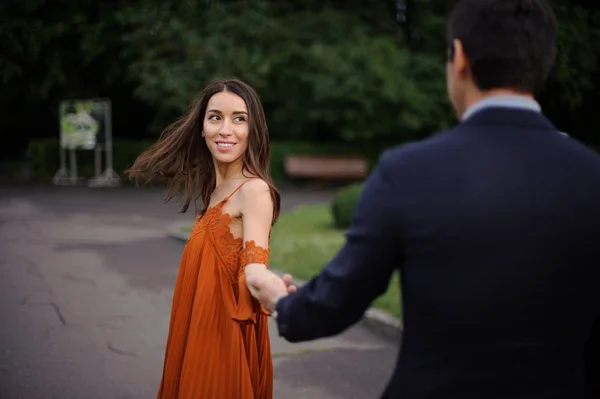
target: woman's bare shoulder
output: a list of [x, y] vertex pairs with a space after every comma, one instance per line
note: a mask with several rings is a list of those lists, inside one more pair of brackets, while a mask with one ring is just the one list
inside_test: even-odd
[[245, 195], [254, 195], [259, 194], [265, 192], [270, 193], [270, 188], [267, 182], [260, 178], [256, 177], [253, 177], [248, 179], [244, 185], [240, 188], [240, 192]]
[[258, 178], [250, 178], [240, 189], [240, 193], [241, 207], [247, 211], [258, 208], [264, 208], [268, 209], [273, 207], [271, 196], [270, 187], [268, 183], [262, 179]]

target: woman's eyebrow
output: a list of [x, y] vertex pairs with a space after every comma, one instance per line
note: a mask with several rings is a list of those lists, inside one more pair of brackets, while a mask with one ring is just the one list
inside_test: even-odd
[[[245, 111], [235, 111], [231, 113], [235, 115], [242, 114], [247, 115], [249, 114]], [[219, 110], [215, 109], [210, 109], [206, 112], [221, 113], [223, 113]]]

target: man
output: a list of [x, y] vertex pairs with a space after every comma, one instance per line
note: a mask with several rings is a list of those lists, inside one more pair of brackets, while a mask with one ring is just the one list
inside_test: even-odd
[[359, 320], [371, 302], [385, 291], [394, 270], [401, 271], [404, 318], [403, 340], [395, 371], [382, 398], [420, 399], [425, 398], [495, 399], [582, 398], [584, 394], [583, 351], [594, 320], [600, 313], [600, 244], [600, 157], [573, 139], [560, 133], [542, 114], [533, 94], [542, 89], [556, 55], [556, 24], [554, 14], [544, 0], [461, 0], [450, 18], [447, 75], [448, 94], [461, 122], [454, 128], [423, 141], [387, 151], [365, 185], [343, 248], [318, 276], [288, 296], [284, 283], [267, 274], [248, 280], [257, 298], [275, 314], [280, 335], [294, 343], [337, 334]]

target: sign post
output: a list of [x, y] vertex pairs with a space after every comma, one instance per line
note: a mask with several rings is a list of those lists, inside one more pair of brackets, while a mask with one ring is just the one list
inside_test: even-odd
[[101, 168], [101, 161], [100, 156], [101, 152], [100, 147], [96, 146], [96, 176], [94, 179], [90, 179], [89, 183], [89, 187], [104, 187], [108, 186], [112, 187], [120, 185], [121, 181], [120, 176], [113, 170], [112, 123], [112, 112], [110, 100], [106, 100], [106, 105], [104, 108], [104, 147], [106, 159], [105, 162], [106, 166], [104, 172], [100, 175], [98, 175]]
[[[120, 178], [114, 171], [112, 167], [111, 112], [111, 104], [109, 99], [83, 99], [79, 100], [67, 100], [60, 103], [60, 166], [53, 180], [56, 185], [71, 185], [79, 183], [82, 179], [77, 176], [76, 150], [94, 150], [95, 160], [95, 177], [89, 181], [89, 186], [116, 186], [120, 184]], [[101, 157], [102, 143], [106, 153], [106, 170], [101, 174]], [[69, 152], [69, 172], [66, 162], [66, 151]]]

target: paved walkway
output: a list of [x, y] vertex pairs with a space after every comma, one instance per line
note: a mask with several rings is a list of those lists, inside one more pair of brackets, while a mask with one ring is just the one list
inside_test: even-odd
[[[0, 375], [0, 399], [7, 399], [109, 399], [145, 399], [154, 397], [162, 366], [172, 291], [183, 244], [165, 236], [165, 226], [175, 221], [189, 220], [191, 216], [177, 214], [176, 204], [162, 205], [162, 192], [152, 189], [91, 189], [83, 187], [0, 187]], [[273, 335], [272, 340], [275, 369], [275, 398], [298, 399], [376, 398], [390, 375], [397, 350], [395, 345], [374, 335], [362, 326], [356, 326], [338, 337], [301, 344], [290, 344]], [[283, 192], [283, 208], [287, 209], [303, 202], [328, 201], [332, 192]]]

